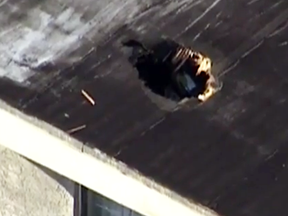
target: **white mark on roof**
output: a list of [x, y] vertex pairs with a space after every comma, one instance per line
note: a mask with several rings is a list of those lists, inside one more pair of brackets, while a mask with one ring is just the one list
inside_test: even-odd
[[200, 36], [202, 32], [202, 31], [198, 33], [193, 39], [193, 41], [196, 41]]
[[286, 24], [280, 28], [279, 28], [273, 32], [268, 36], [268, 38], [278, 35], [280, 33], [288, 27], [288, 22], [286, 22]]
[[247, 5], [250, 5], [257, 2], [258, 1], [260, 0], [252, 0], [248, 2]]
[[[0, 33], [0, 66], [2, 70], [2, 74], [0, 71], [0, 76], [7, 76], [13, 80], [21, 83], [31, 76], [33, 69], [38, 67], [43, 64], [49, 62], [53, 62], [57, 57], [63, 53], [79, 40], [77, 35], [68, 35], [61, 32], [52, 25], [55, 21], [52, 16], [38, 9], [34, 9], [29, 12], [27, 19], [21, 23], [14, 26], [10, 26]], [[25, 25], [24, 22], [31, 23], [32, 27]], [[3, 70], [6, 71], [3, 75]]]
[[176, 13], [176, 14], [182, 11], [190, 5], [193, 0], [177, 0], [175, 1], [167, 1], [166, 6], [165, 4], [164, 9], [162, 6], [162, 9], [158, 15], [163, 16], [165, 16], [173, 12], [173, 14]]
[[214, 27], [216, 28], [217, 27], [222, 23], [224, 22], [221, 20], [217, 22]]
[[281, 43], [280, 42], [279, 46], [284, 46], [288, 45], [288, 41], [285, 41]]
[[9, 0], [4, 0], [0, 2], [0, 7], [1, 7], [7, 3], [8, 1]]
[[178, 38], [180, 36], [189, 29], [197, 23], [205, 16], [206, 16], [206, 14], [210, 12], [221, 0], [215, 0], [204, 12], [190, 23], [181, 33], [176, 36]]
[[242, 55], [241, 58], [245, 58], [247, 56], [252, 52], [257, 49], [257, 48], [261, 46], [261, 44], [265, 41], [263, 40], [262, 40], [254, 46]]
[[238, 66], [238, 65], [240, 62], [239, 58], [236, 62], [226, 69], [219, 74], [219, 77], [221, 77], [228, 73], [233, 69]]
[[279, 6], [279, 5], [283, 3], [283, 0], [279, 1], [273, 4], [270, 8], [271, 9], [272, 9]]
[[[92, 6], [98, 5], [94, 12], [95, 16], [86, 21], [82, 19], [83, 14], [76, 11], [73, 7], [68, 7], [58, 15], [52, 15], [42, 10], [38, 7], [27, 9], [18, 7], [17, 4], [13, 5], [9, 4], [8, 11], [3, 15], [0, 14], [0, 77], [5, 76], [17, 82], [22, 83], [35, 73], [35, 69], [45, 64], [50, 63], [52, 64], [60, 58], [65, 56], [80, 47], [84, 38], [94, 42], [100, 40], [117, 27], [124, 24], [133, 18], [139, 12], [143, 9], [143, 4], [133, 0], [114, 0], [107, 3], [100, 2], [88, 3]], [[21, 20], [11, 16], [13, 20], [7, 23], [11, 17], [6, 14], [21, 15], [25, 14], [25, 16], [21, 16]], [[5, 2], [1, 2], [0, 5], [5, 4]]]

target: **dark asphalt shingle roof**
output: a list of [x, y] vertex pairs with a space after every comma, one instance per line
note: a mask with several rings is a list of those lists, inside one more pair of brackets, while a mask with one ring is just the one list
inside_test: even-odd
[[[208, 1], [166, 17], [161, 17], [155, 9], [129, 26], [125, 26], [104, 43], [98, 44], [98, 48], [77, 65], [62, 71], [56, 79], [50, 79], [52, 86], [44, 83], [45, 75], [38, 75], [31, 78], [37, 91], [24, 89], [5, 79], [0, 79], [0, 97], [23, 111], [36, 116], [64, 130], [86, 124], [87, 128], [73, 135], [78, 139], [113, 156], [146, 175], [189, 199], [194, 199], [226, 216], [268, 216], [273, 215], [286, 216], [288, 208], [285, 203], [288, 197], [287, 173], [288, 151], [288, 117], [287, 86], [288, 48], [288, 1], [258, 1], [248, 5], [248, 1], [228, 1], [221, 1], [206, 14], [206, 9], [214, 2]], [[186, 45], [191, 45], [209, 55], [216, 62], [214, 69], [219, 74], [223, 74], [222, 79], [224, 83], [223, 89], [209, 101], [200, 105], [192, 100], [179, 109], [173, 111], [177, 104], [156, 97], [143, 86], [137, 77], [137, 73], [128, 61], [126, 51], [120, 44], [126, 38], [138, 38], [148, 41], [162, 35], [168, 36]], [[91, 108], [83, 99], [80, 93], [81, 88], [92, 94], [96, 101], [96, 106]], [[170, 107], [168, 111], [162, 107]], [[64, 117], [66, 112], [70, 117]]]

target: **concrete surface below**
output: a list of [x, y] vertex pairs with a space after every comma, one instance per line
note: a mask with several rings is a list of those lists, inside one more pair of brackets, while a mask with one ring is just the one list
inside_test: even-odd
[[67, 179], [45, 169], [45, 171], [17, 154], [1, 146], [0, 147], [0, 216], [73, 216], [73, 203], [74, 183]]

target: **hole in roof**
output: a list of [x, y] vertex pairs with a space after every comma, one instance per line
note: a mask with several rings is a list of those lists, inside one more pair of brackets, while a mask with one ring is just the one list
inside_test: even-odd
[[145, 87], [155, 94], [160, 96], [166, 99], [177, 103], [186, 98], [190, 99], [195, 98], [204, 93], [207, 88], [207, 84], [210, 77], [208, 74], [203, 71], [196, 75], [196, 73], [199, 69], [199, 65], [193, 65], [191, 58], [180, 58], [175, 61], [175, 57], [180, 49], [184, 49], [188, 52], [189, 50], [173, 41], [164, 39], [149, 46], [149, 47], [136, 40], [128, 40], [123, 43], [124, 47], [131, 47], [131, 53], [129, 57], [129, 61], [137, 70], [139, 79], [142, 80]]

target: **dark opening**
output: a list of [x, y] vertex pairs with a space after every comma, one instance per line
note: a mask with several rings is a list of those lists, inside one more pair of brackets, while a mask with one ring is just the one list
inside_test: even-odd
[[129, 58], [130, 63], [137, 69], [139, 78], [143, 81], [145, 86], [155, 93], [172, 100], [179, 101], [186, 97], [196, 97], [200, 93], [204, 91], [206, 83], [209, 77], [204, 73], [203, 73], [196, 77], [197, 68], [193, 66], [190, 62], [182, 62], [181, 66], [172, 63], [172, 59], [180, 45], [173, 41], [167, 40], [163, 40], [149, 46], [146, 46], [140, 42], [135, 40], [131, 40], [123, 42], [123, 46], [132, 48]]
[[88, 189], [87, 187], [81, 186], [81, 212], [79, 216], [142, 216], [142, 215], [122, 205], [117, 203], [112, 200], [97, 193]]

